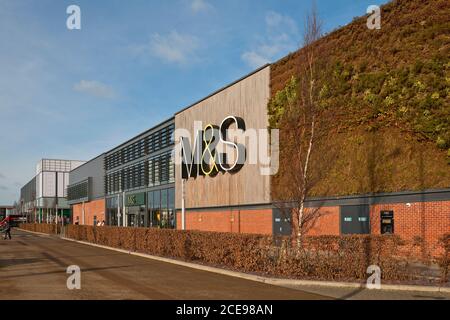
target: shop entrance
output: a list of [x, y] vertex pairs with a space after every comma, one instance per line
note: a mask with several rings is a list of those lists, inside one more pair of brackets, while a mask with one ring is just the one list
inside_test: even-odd
[[130, 207], [126, 208], [127, 224], [128, 227], [145, 227], [145, 206], [140, 206], [142, 207]]
[[127, 227], [145, 227], [145, 218], [146, 204], [145, 193], [135, 194], [127, 195], [125, 205], [126, 203], [126, 211]]

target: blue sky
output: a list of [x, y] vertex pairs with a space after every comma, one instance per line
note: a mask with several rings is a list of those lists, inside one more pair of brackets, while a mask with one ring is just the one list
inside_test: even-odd
[[[311, 1], [289, 0], [131, 0], [127, 1], [119, 0], [0, 0], [0, 204], [9, 204], [18, 199], [21, 187], [33, 177], [35, 165], [40, 158], [52, 158], [88, 160], [162, 121], [172, 116], [175, 112], [248, 73], [266, 62], [274, 62], [300, 46], [305, 15], [311, 6]], [[316, 4], [326, 32], [349, 23], [354, 17], [364, 15], [369, 5], [386, 3], [386, 0], [317, 0]], [[74, 3], [81, 8], [82, 30], [68, 30], [66, 8]]]

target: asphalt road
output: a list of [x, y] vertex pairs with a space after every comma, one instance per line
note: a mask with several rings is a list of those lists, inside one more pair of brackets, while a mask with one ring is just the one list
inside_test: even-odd
[[[159, 300], [163, 299], [194, 300], [200, 299], [235, 300], [273, 300], [327, 299], [326, 296], [301, 290], [274, 286], [193, 269], [76, 243], [66, 241], [53, 237], [41, 236], [14, 230], [12, 240], [0, 240], [0, 300], [8, 299], [71, 300], [90, 299], [127, 300], [144, 299]], [[65, 272], [70, 265], [78, 265], [81, 270], [81, 290], [68, 290], [66, 283], [70, 275]]]

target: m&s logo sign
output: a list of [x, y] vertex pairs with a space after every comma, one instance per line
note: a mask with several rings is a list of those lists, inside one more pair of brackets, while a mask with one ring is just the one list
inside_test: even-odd
[[137, 199], [136, 195], [129, 195], [127, 198], [127, 204], [130, 206], [136, 205], [137, 203]]
[[[244, 145], [230, 141], [228, 138], [228, 130], [234, 124], [238, 130], [245, 131], [246, 127], [243, 119], [235, 116], [229, 116], [223, 120], [220, 126], [209, 124], [203, 129], [197, 131], [192, 145], [187, 137], [181, 137], [182, 175], [183, 179], [195, 178], [198, 176], [209, 176], [214, 177], [220, 172], [225, 172], [233, 173], [239, 171], [243, 166], [246, 160], [246, 149]], [[216, 149], [220, 144], [229, 149], [233, 149], [235, 153], [234, 161], [230, 161], [227, 153], [219, 153]]]

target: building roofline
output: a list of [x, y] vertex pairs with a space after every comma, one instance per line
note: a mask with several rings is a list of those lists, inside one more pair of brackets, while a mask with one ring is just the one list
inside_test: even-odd
[[268, 63], [263, 66], [242, 77], [235, 81], [217, 90], [205, 97], [190, 105], [175, 113], [175, 116], [187, 110], [204, 101], [221, 92], [242, 81], [272, 65]]
[[101, 153], [101, 154], [87, 161], [81, 165], [74, 169], [68, 172], [70, 173], [81, 168], [99, 158], [106, 155], [106, 153]]
[[112, 152], [122, 147], [132, 141], [154, 130], [158, 127], [163, 125], [174, 120], [174, 116], [164, 121], [141, 133], [113, 148], [108, 151], [104, 152], [93, 158], [87, 161], [83, 164], [74, 169], [69, 172], [70, 173], [94, 161], [103, 156], [106, 157], [107, 154]]
[[244, 76], [225, 86], [215, 91], [207, 96], [188, 106], [175, 113], [172, 117], [159, 123], [139, 134], [135, 136], [115, 147], [87, 161], [83, 160], [54, 159], [44, 158], [40, 159], [39, 162], [46, 160], [67, 161], [71, 161], [84, 162], [83, 164], [72, 170], [70, 172], [74, 171], [95, 160], [102, 156], [106, 156], [110, 153], [116, 150], [121, 148], [125, 145], [138, 138], [145, 135], [159, 127], [170, 122], [174, 121], [176, 115], [177, 115], [204, 101], [213, 96], [244, 80], [266, 68], [272, 65], [268, 63]]
[[19, 189], [22, 190], [24, 188], [34, 180], [36, 179], [37, 175], [35, 174], [29, 181], [24, 184], [26, 185], [24, 185]]
[[175, 118], [172, 115], [172, 117], [157, 124], [143, 132], [137, 135], [126, 141], [104, 153], [105, 155], [114, 151], [120, 148], [134, 140], [142, 136], [143, 136], [159, 127], [170, 122], [173, 122]]
[[82, 162], [86, 162], [86, 160], [77, 160], [67, 159], [63, 159], [47, 158], [43, 158], [38, 161], [39, 162], [44, 160], [57, 161], [65, 161]]

